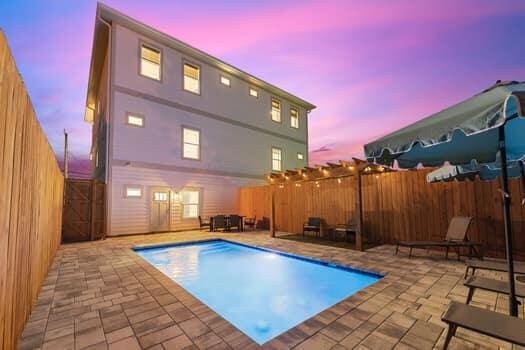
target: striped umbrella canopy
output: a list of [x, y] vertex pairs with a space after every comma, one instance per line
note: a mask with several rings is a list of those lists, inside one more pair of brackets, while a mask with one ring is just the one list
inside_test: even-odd
[[391, 166], [397, 161], [399, 168], [413, 168], [421, 164], [425, 166], [441, 166], [446, 161], [453, 165], [463, 165], [475, 162], [479, 164], [495, 162], [499, 149], [499, 126], [505, 126], [507, 156], [507, 160], [517, 160], [523, 158], [525, 154], [525, 83], [514, 82], [500, 82], [478, 94], [466, 100], [383, 137], [364, 146], [365, 154], [369, 161]]
[[[440, 166], [447, 162], [455, 167], [446, 176], [446, 170], [442, 171], [440, 177], [445, 178], [452, 176], [469, 178], [467, 168], [473, 164], [477, 164], [488, 169], [491, 163], [498, 163], [502, 181], [503, 205], [507, 264], [509, 277], [509, 311], [512, 316], [518, 316], [518, 304], [515, 293], [514, 268], [512, 252], [512, 233], [510, 211], [510, 196], [508, 186], [509, 169], [508, 165], [525, 159], [525, 83], [515, 81], [503, 82], [499, 80], [496, 84], [468, 99], [363, 146], [367, 160], [392, 167], [396, 161], [400, 168], [413, 168], [419, 165], [428, 166]], [[477, 169], [479, 175], [484, 168]]]
[[[427, 174], [427, 182], [431, 183], [456, 181], [473, 180], [477, 178], [486, 181], [494, 180], [500, 176], [501, 176], [501, 165], [498, 163], [490, 163], [481, 165], [477, 164], [463, 165], [446, 165], [435, 170]], [[509, 179], [514, 178], [524, 178], [525, 172], [522, 160], [518, 162], [514, 161], [508, 163], [507, 170]]]

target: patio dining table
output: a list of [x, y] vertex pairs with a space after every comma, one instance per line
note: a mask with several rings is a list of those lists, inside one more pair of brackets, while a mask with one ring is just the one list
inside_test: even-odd
[[[240, 218], [239, 232], [244, 232], [244, 218], [247, 216], [243, 215], [238, 215]], [[230, 219], [231, 215], [221, 215], [224, 216], [226, 222], [226, 226], [225, 231], [230, 231]], [[214, 217], [216, 216], [211, 216], [210, 219], [210, 232], [213, 232], [214, 230]], [[215, 215], [218, 216], [220, 215]]]

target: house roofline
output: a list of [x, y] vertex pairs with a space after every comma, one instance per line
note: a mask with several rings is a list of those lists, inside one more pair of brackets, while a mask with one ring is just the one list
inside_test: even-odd
[[306, 109], [308, 112], [316, 108], [316, 106], [280, 88], [223, 61], [173, 37], [159, 31], [112, 8], [99, 2], [97, 5], [97, 15], [95, 21], [95, 26], [88, 86], [88, 90], [86, 102], [86, 108], [93, 108], [91, 101], [96, 94], [95, 90], [97, 81], [97, 75], [100, 75], [101, 67], [98, 67], [98, 62], [103, 61], [105, 54], [105, 50], [100, 50], [97, 44], [99, 41], [104, 40], [103, 36], [108, 34], [104, 30], [105, 25], [100, 22], [104, 21], [120, 25], [174, 49], [182, 52], [195, 59], [206, 63], [218, 69], [247, 82], [255, 86], [268, 91], [273, 94], [288, 100]]

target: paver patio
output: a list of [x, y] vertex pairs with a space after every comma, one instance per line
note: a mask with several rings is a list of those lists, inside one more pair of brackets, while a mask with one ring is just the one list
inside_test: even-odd
[[[383, 279], [275, 338], [261, 347], [267, 349], [415, 349], [427, 349], [440, 348], [444, 338], [445, 325], [439, 320], [451, 300], [465, 301], [467, 290], [463, 285], [464, 264], [453, 260], [444, 260], [441, 254], [428, 255], [425, 251], [416, 251], [416, 257], [409, 260], [404, 254], [393, 256], [393, 246], [380, 246], [364, 252], [272, 238], [266, 233], [213, 233], [192, 231], [111, 238], [106, 240], [65, 245], [61, 246], [42, 288], [33, 311], [18, 344], [18, 349], [156, 349], [255, 349], [259, 346], [212, 310], [129, 249], [139, 245], [215, 238], [224, 238], [372, 270], [387, 274]], [[511, 349], [510, 344], [460, 329], [450, 345], [450, 349]], [[504, 312], [508, 309], [506, 296], [487, 292], [476, 292], [471, 304]], [[492, 273], [484, 273], [496, 278], [505, 276]], [[523, 318], [523, 303], [519, 311]]]

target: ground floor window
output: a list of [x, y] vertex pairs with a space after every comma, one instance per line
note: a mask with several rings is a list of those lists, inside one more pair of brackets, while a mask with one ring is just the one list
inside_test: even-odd
[[182, 192], [183, 217], [184, 218], [197, 218], [199, 215], [200, 198], [200, 194], [198, 190], [186, 190]]

